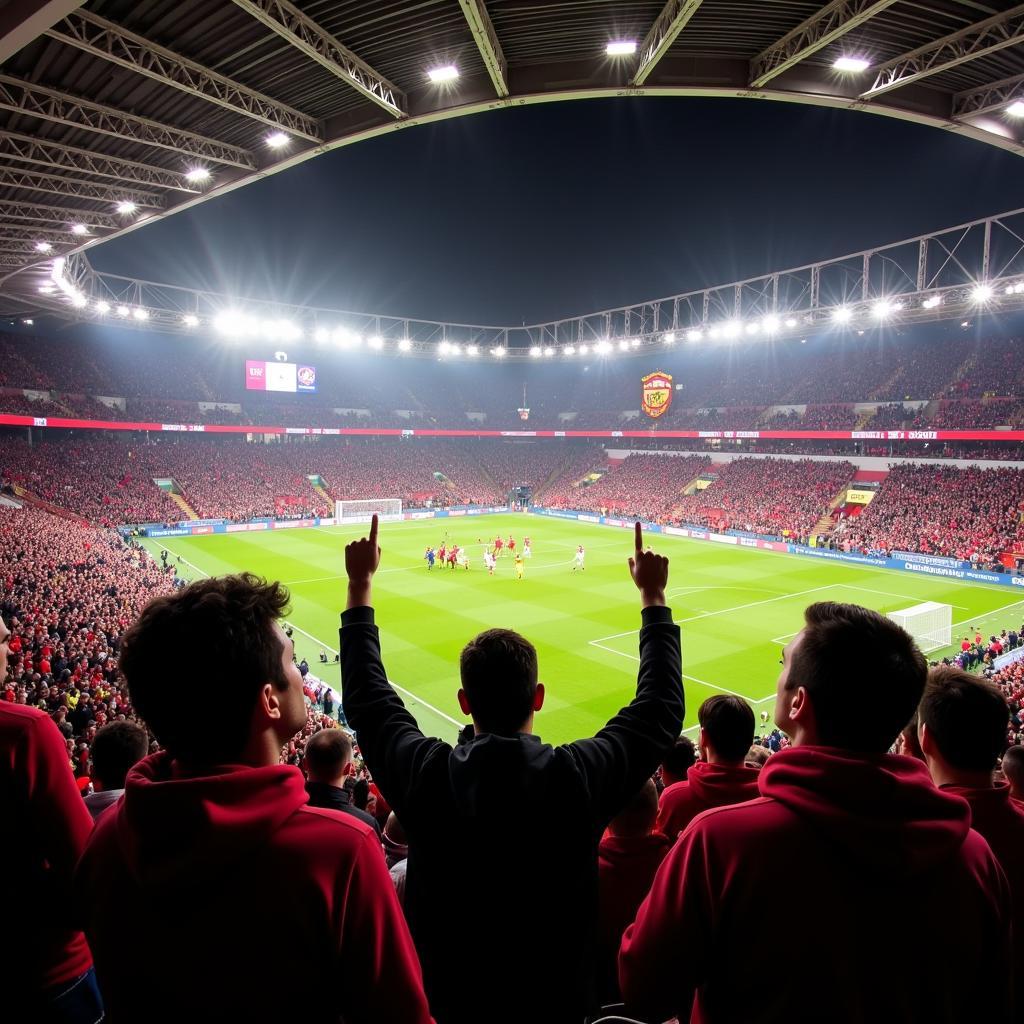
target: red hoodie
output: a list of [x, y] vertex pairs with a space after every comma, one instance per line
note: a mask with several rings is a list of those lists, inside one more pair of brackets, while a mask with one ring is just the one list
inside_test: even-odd
[[[760, 800], [703, 812], [678, 839], [623, 940], [618, 967], [628, 1008], [662, 1020], [677, 1013], [701, 1024], [745, 1020], [754, 1012], [759, 1021], [900, 1022], [910, 1024], [976, 1024], [1007, 1019], [1009, 1004], [1009, 893], [1006, 880], [986, 842], [970, 828], [967, 802], [934, 788], [924, 764], [909, 757], [858, 755], [831, 748], [800, 746], [776, 753], [760, 771]], [[755, 925], [760, 921], [765, 927], [763, 942]]]
[[0, 702], [0, 829], [5, 880], [1, 920], [0, 985], [3, 1003], [9, 1010], [47, 989], [74, 979], [88, 970], [93, 963], [83, 934], [69, 927], [73, 916], [68, 905], [74, 867], [92, 830], [92, 820], [78, 791], [69, 763], [65, 740], [47, 714], [31, 707]]
[[666, 787], [660, 798], [657, 829], [673, 840], [685, 829], [697, 814], [714, 807], [730, 805], [754, 799], [759, 796], [758, 784], [759, 770], [745, 765], [731, 766], [700, 761], [689, 767], [686, 780]]
[[308, 807], [302, 774], [289, 766], [254, 768], [231, 765], [208, 769], [205, 775], [187, 774], [164, 752], [145, 758], [129, 773], [123, 800], [100, 819], [78, 867], [75, 884], [81, 918], [93, 949], [108, 1021], [219, 1019], [245, 1021], [302, 1019], [303, 1024], [392, 1020], [417, 1024], [430, 1021], [419, 964], [374, 831], [350, 815]]

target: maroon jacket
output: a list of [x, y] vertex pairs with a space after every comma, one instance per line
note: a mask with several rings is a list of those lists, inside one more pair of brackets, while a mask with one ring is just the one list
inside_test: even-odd
[[677, 1013], [701, 1024], [745, 1020], [754, 1012], [759, 1021], [902, 1022], [909, 1024], [979, 1024], [1007, 1020], [1010, 999], [1009, 892], [1005, 876], [984, 839], [969, 828], [970, 812], [965, 800], [934, 788], [924, 764], [911, 758], [886, 755], [855, 755], [834, 748], [799, 746], [775, 754], [760, 772], [761, 799], [702, 813], [680, 837], [657, 874], [650, 893], [624, 937], [619, 960], [620, 983], [629, 1009], [662, 1020]]
[[109, 1022], [193, 1019], [199, 1006], [204, 1020], [289, 1020], [297, 1015], [305, 1022], [356, 1022], [390, 1020], [423, 1024], [430, 1021], [418, 960], [375, 834], [369, 826], [342, 812], [308, 807], [303, 777], [295, 767], [253, 768], [231, 765], [208, 769], [203, 775], [185, 773], [166, 753], [146, 757], [129, 772], [123, 801], [100, 818], [76, 874], [79, 911], [93, 950]]
[[689, 767], [686, 780], [667, 787], [661, 795], [656, 827], [673, 841], [699, 813], [714, 807], [736, 804], [757, 798], [760, 794], [758, 788], [759, 769], [743, 765], [735, 767], [700, 761]]
[[5, 879], [0, 930], [0, 987], [3, 1002], [9, 1009], [49, 988], [74, 979], [89, 969], [93, 962], [83, 934], [70, 926], [73, 919], [70, 896], [74, 866], [92, 830], [92, 819], [84, 805], [70, 768], [65, 740], [47, 714], [35, 708], [0, 701], [0, 828]]

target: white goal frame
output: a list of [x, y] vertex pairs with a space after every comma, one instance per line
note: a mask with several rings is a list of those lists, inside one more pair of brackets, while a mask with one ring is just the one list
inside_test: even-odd
[[380, 499], [335, 500], [335, 524], [350, 523], [356, 524], [370, 522], [373, 514], [377, 514], [381, 522], [397, 522], [403, 520], [403, 507], [401, 498], [384, 498]]
[[898, 624], [912, 636], [922, 652], [927, 654], [933, 651], [948, 647], [952, 644], [952, 606], [935, 602], [926, 602], [888, 613], [888, 617]]

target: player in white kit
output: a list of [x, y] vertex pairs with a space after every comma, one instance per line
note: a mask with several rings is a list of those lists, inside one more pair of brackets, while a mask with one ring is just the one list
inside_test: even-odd
[[581, 543], [577, 548], [575, 555], [574, 563], [572, 569], [574, 573], [577, 569], [583, 571], [585, 568], [584, 563], [585, 553], [583, 545]]

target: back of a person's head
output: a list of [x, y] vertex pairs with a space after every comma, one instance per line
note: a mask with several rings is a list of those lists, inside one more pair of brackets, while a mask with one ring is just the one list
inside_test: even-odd
[[846, 750], [880, 754], [888, 751], [917, 708], [926, 682], [927, 662], [910, 635], [888, 617], [862, 606], [832, 602], [818, 602], [805, 609], [805, 623], [801, 639], [790, 654], [786, 690], [802, 686], [810, 698], [819, 744]]
[[[241, 756], [249, 737], [251, 716], [262, 687], [270, 682], [282, 691], [287, 688], [282, 642], [272, 629], [287, 607], [289, 594], [278, 582], [268, 582], [250, 573], [204, 579], [151, 601], [123, 637], [120, 665], [134, 708], [164, 748], [175, 758], [198, 764], [230, 763]], [[197, 713], [197, 707], [215, 703], [226, 711], [211, 722], [210, 716]]]
[[910, 722], [903, 730], [897, 742], [898, 752], [904, 756], [908, 756], [924, 762], [924, 755], [921, 749], [918, 734], [918, 715], [916, 711]]
[[653, 779], [648, 779], [641, 788], [610, 823], [609, 828], [612, 833], [619, 836], [647, 836], [653, 829], [657, 818], [658, 808], [658, 794]]
[[666, 784], [686, 780], [688, 770], [696, 763], [697, 754], [694, 742], [687, 736], [681, 735], [676, 740], [665, 756], [662, 765], [663, 777]]
[[964, 772], [983, 773], [991, 772], [1006, 747], [1009, 710], [1005, 699], [997, 686], [989, 681], [956, 668], [942, 667], [931, 670], [919, 709], [919, 721], [925, 728], [935, 744], [942, 759], [953, 768]]
[[706, 699], [698, 710], [698, 721], [704, 734], [704, 739], [715, 755], [725, 763], [741, 763], [752, 745], [755, 731], [755, 717], [751, 706], [741, 697], [729, 694], [718, 694]]
[[1002, 771], [1010, 785], [1014, 796], [1019, 799], [1024, 799], [1024, 747], [1018, 744], [1008, 748], [1002, 756]]
[[339, 728], [322, 729], [313, 735], [306, 744], [305, 752], [306, 766], [310, 778], [315, 781], [333, 782], [343, 774], [346, 766], [352, 759], [353, 746], [351, 740], [344, 730]]
[[765, 747], [759, 744], [752, 744], [748, 750], [744, 758], [744, 762], [748, 767], [761, 768], [768, 761], [771, 755], [771, 751]]
[[537, 652], [533, 645], [518, 633], [507, 629], [492, 629], [481, 633], [466, 645], [460, 656], [461, 681], [474, 719], [481, 731], [506, 736], [516, 735], [527, 721], [534, 707], [538, 676]]
[[137, 762], [146, 757], [149, 751], [149, 739], [146, 731], [134, 722], [124, 721], [115, 721], [98, 729], [90, 749], [94, 780], [99, 782], [103, 788], [108, 790], [124, 788], [127, 773]]

